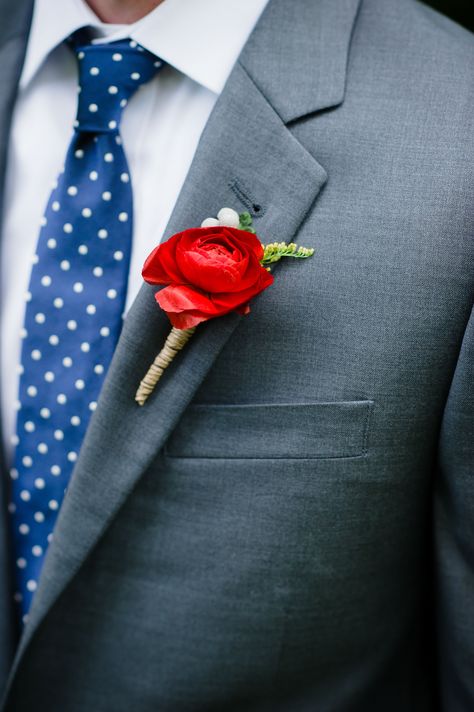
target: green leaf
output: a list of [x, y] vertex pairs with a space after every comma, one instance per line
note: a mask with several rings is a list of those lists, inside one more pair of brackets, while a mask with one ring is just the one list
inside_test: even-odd
[[255, 233], [255, 231], [253, 228], [253, 222], [252, 217], [249, 212], [244, 212], [239, 215], [240, 219], [239, 228], [240, 229], [250, 232]]

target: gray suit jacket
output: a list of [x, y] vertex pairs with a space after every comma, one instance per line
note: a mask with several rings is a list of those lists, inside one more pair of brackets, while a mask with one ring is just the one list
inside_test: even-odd
[[[145, 285], [129, 314], [58, 521], [29, 620], [18, 646], [12, 626], [6, 514], [2, 514], [0, 544], [0, 685], [4, 690], [3, 712], [211, 712], [285, 709], [325, 711], [465, 712], [474, 710], [474, 481], [473, 365], [472, 98], [473, 43], [470, 34], [411, 0], [270, 0], [209, 120], [166, 234], [196, 225], [224, 205], [251, 212], [262, 241], [295, 240], [316, 250], [312, 260], [278, 265], [274, 285], [254, 300], [250, 316], [230, 315], [201, 325], [142, 410], [134, 403], [134, 390], [169, 331], [169, 322], [155, 304], [153, 290]], [[30, 0], [0, 0], [0, 158], [3, 176], [10, 119], [30, 21]], [[2, 513], [9, 493], [4, 467], [1, 487]]]

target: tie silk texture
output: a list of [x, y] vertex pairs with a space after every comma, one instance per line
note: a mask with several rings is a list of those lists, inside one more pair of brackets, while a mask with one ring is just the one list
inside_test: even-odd
[[60, 506], [120, 333], [126, 294], [132, 235], [132, 192], [128, 167], [119, 132], [122, 111], [137, 88], [151, 79], [162, 66], [161, 61], [129, 39], [107, 44], [77, 44], [77, 36], [72, 42], [79, 64], [79, 101], [74, 133], [66, 158], [65, 166], [51, 195], [43, 219], [31, 275], [24, 322], [14, 466], [11, 471], [12, 487], [11, 511], [16, 587], [15, 597], [23, 622], [29, 609]]

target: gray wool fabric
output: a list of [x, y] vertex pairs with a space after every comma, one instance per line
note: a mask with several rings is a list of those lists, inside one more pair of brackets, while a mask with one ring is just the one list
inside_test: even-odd
[[[200, 326], [143, 409], [134, 404], [134, 391], [170, 330], [168, 319], [156, 306], [153, 289], [145, 284], [130, 311], [58, 519], [29, 620], [18, 645], [13, 633], [7, 531], [8, 477], [3, 465], [0, 491], [0, 687], [5, 695], [1, 712], [311, 712], [467, 712], [474, 709], [474, 393], [472, 88], [474, 44], [470, 34], [413, 0], [270, 0], [211, 115], [165, 235], [196, 225], [225, 206], [251, 211], [261, 241], [293, 241], [316, 250], [311, 260], [278, 263], [274, 284], [252, 302], [249, 316], [231, 314]], [[4, 174], [9, 122], [29, 26], [31, 2], [0, 0], [0, 81], [0, 158]]]

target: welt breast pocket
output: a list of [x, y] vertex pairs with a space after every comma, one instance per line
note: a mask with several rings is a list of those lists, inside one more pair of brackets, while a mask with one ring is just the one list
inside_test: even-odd
[[317, 459], [360, 458], [367, 454], [373, 401], [368, 400], [332, 402], [312, 402], [300, 404], [244, 404], [236, 405], [192, 404], [184, 414], [165, 446], [165, 456], [176, 458], [243, 459]]

